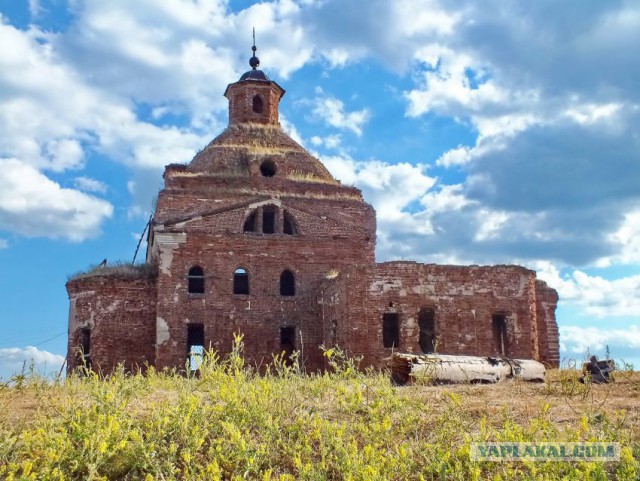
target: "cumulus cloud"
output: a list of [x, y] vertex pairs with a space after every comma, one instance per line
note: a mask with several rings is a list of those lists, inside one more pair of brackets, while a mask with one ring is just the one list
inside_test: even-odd
[[60, 370], [65, 359], [64, 357], [47, 351], [41, 350], [36, 347], [29, 346], [23, 348], [19, 347], [7, 348], [0, 348], [0, 379], [9, 379], [13, 375], [22, 371], [23, 367], [29, 368], [33, 365], [35, 371], [43, 375], [50, 374], [57, 374]]
[[617, 231], [613, 232], [610, 236], [610, 241], [619, 246], [619, 251], [609, 259], [604, 259], [604, 264], [607, 265], [615, 262], [625, 264], [640, 263], [640, 209], [635, 209], [624, 214], [624, 218]]
[[316, 147], [320, 147], [323, 146], [328, 149], [337, 149], [341, 147], [342, 143], [342, 138], [340, 134], [330, 135], [325, 137], [317, 136], [312, 136], [310, 140], [311, 144]]
[[100, 233], [100, 226], [103, 220], [112, 217], [114, 207], [108, 202], [72, 189], [63, 188], [45, 176], [32, 166], [15, 159], [0, 159], [0, 169], [4, 174], [0, 177], [0, 229], [28, 236], [41, 236], [55, 238], [64, 238], [74, 241], [81, 241], [87, 238], [94, 237]]
[[345, 111], [344, 103], [340, 100], [332, 96], [316, 97], [313, 103], [312, 114], [317, 118], [322, 120], [332, 127], [345, 130], [349, 130], [358, 136], [362, 136], [363, 132], [363, 126], [367, 123], [371, 116], [369, 109], [356, 110], [351, 112]]
[[100, 181], [87, 177], [82, 176], [74, 178], [74, 184], [78, 190], [82, 190], [87, 192], [106, 193], [107, 189], [107, 185]]
[[34, 17], [38, 17], [41, 12], [42, 8], [42, 7], [39, 0], [28, 0], [29, 11], [31, 16]]
[[[454, 251], [465, 253], [468, 259], [497, 261], [549, 259], [568, 266], [601, 265], [613, 262], [635, 262], [636, 253], [634, 209], [640, 201], [640, 139], [634, 133], [640, 118], [638, 59], [627, 54], [640, 39], [640, 6], [631, 2], [592, 5], [588, 12], [569, 4], [560, 6], [541, 1], [522, 9], [515, 1], [485, 4], [432, 2], [455, 18], [455, 30], [450, 34], [443, 30], [413, 49], [416, 68], [415, 86], [405, 92], [408, 116], [438, 115], [453, 118], [478, 132], [474, 145], [460, 145], [442, 154], [436, 163], [439, 167], [459, 169], [466, 176], [460, 193], [467, 201], [464, 209], [447, 218], [433, 218], [436, 245], [454, 243]], [[466, 223], [476, 235], [450, 235], [453, 220]], [[554, 9], [553, 21], [546, 21], [550, 7]], [[571, 23], [560, 19], [575, 18]]]
[[632, 325], [625, 329], [615, 329], [592, 327], [568, 326], [561, 326], [560, 330], [561, 350], [566, 353], [583, 355], [587, 352], [602, 352], [607, 346], [616, 356], [619, 351], [636, 350], [640, 347], [640, 328], [636, 325]]
[[321, 156], [322, 161], [334, 176], [343, 183], [354, 185], [361, 189], [365, 198], [376, 209], [378, 230], [377, 256], [384, 261], [393, 253], [394, 257], [407, 255], [410, 245], [403, 242], [405, 235], [424, 235], [433, 232], [428, 216], [422, 211], [416, 212], [414, 206], [436, 184], [436, 179], [428, 175], [426, 166], [420, 164], [414, 165], [407, 163], [389, 164], [378, 160], [362, 162], [343, 155], [336, 156]]
[[563, 276], [555, 265], [547, 261], [537, 261], [530, 266], [537, 269], [539, 277], [557, 290], [563, 302], [578, 306], [584, 314], [600, 319], [605, 319], [618, 317], [640, 318], [640, 275], [625, 276], [611, 280], [598, 276], [590, 275], [577, 269]]
[[[96, 151], [133, 167], [137, 193], [132, 210], [147, 211], [163, 164], [188, 161], [222, 126], [226, 101], [219, 93], [247, 68], [249, 31], [255, 25], [262, 66], [284, 78], [310, 62], [322, 62], [334, 68], [359, 67], [364, 58], [374, 58], [408, 79], [404, 95], [407, 115], [417, 117], [441, 116], [451, 118], [475, 132], [475, 141], [443, 153], [435, 163], [443, 169], [455, 169], [467, 178], [454, 177], [455, 187], [437, 179], [427, 187], [409, 184], [401, 194], [393, 188], [406, 180], [391, 177], [380, 186], [366, 176], [360, 163], [343, 155], [341, 134], [311, 137], [313, 146], [337, 150], [343, 161], [333, 166], [363, 188], [380, 210], [380, 234], [407, 255], [430, 260], [435, 256], [478, 262], [536, 261], [544, 258], [572, 266], [609, 262], [632, 262], [638, 258], [635, 232], [639, 177], [638, 138], [633, 129], [640, 119], [638, 90], [640, 59], [628, 53], [640, 40], [640, 7], [633, 1], [558, 5], [548, 0], [524, 6], [520, 2], [491, 0], [481, 5], [470, 1], [416, 0], [373, 0], [365, 10], [357, 0], [302, 2], [287, 0], [258, 3], [233, 13], [223, 0], [189, 2], [178, 0], [137, 2], [85, 0], [74, 3], [74, 18], [67, 32], [51, 34], [32, 27], [25, 31], [0, 23], [0, 43], [14, 46], [0, 52], [0, 120], [5, 127], [0, 134], [0, 154], [53, 173], [82, 168], [88, 154]], [[362, 136], [372, 114], [368, 107], [351, 110], [342, 98], [320, 94], [310, 105], [313, 115], [331, 127]], [[300, 143], [302, 137], [292, 124], [282, 123]]]

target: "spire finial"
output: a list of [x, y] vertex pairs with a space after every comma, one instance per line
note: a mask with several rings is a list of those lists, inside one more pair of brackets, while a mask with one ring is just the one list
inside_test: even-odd
[[255, 55], [256, 53], [257, 48], [255, 44], [255, 26], [253, 29], [253, 46], [251, 47], [253, 54], [251, 58], [250, 59], [249, 63], [253, 70], [256, 70], [260, 63], [260, 62], [259, 58]]

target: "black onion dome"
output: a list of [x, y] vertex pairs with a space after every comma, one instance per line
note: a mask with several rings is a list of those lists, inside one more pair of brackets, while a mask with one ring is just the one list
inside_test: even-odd
[[271, 81], [268, 77], [263, 71], [259, 70], [252, 70], [248, 71], [242, 75], [239, 81], [250, 80], [267, 81]]

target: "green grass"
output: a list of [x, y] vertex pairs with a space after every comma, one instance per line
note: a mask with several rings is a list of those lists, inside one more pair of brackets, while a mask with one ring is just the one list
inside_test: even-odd
[[[326, 351], [334, 370], [324, 374], [306, 375], [276, 359], [262, 376], [244, 364], [239, 338], [236, 351], [223, 360], [209, 354], [198, 377], [151, 371], [145, 376], [117, 372], [103, 379], [95, 375], [77, 376], [51, 383], [33, 376], [17, 376], [10, 385], [0, 386], [0, 480], [197, 480], [234, 479], [281, 480], [374, 480], [407, 479], [425, 480], [600, 479], [636, 480], [640, 476], [638, 418], [631, 410], [619, 409], [627, 401], [637, 408], [637, 383], [632, 379], [607, 388], [624, 390], [624, 396], [610, 409], [599, 401], [602, 396], [618, 400], [618, 394], [588, 386], [570, 390], [566, 376], [544, 384], [504, 383], [498, 386], [432, 386], [392, 387], [387, 372], [358, 372], [355, 361], [346, 358], [337, 350]], [[469, 455], [470, 443], [477, 441], [616, 441], [622, 443], [622, 460], [614, 463], [576, 463], [558, 462], [530, 463], [471, 462]]]
[[149, 264], [143, 263], [139, 264], [135, 264], [119, 261], [118, 262], [102, 266], [97, 264], [89, 267], [86, 271], [82, 271], [69, 276], [67, 280], [73, 280], [94, 277], [114, 277], [134, 279], [150, 279], [157, 276], [157, 266], [153, 264]]

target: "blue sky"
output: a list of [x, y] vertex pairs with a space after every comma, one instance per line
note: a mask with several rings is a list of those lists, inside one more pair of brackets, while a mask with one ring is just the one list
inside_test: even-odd
[[583, 358], [587, 350], [602, 355], [606, 344], [614, 356], [640, 365], [640, 101], [640, 5], [635, 1], [568, 0], [563, 2], [396, 0], [285, 0], [261, 2], [210, 0], [28, 0], [0, 0], [0, 371], [2, 378], [32, 359], [41, 370], [56, 371], [65, 352], [68, 302], [64, 286], [67, 276], [103, 260], [131, 260], [159, 187], [164, 164], [188, 161], [227, 125], [225, 88], [249, 68], [251, 28], [255, 27], [262, 68], [288, 91], [281, 104], [282, 126], [309, 150], [315, 153], [341, 182], [361, 188], [378, 213], [378, 260], [414, 259], [426, 262], [476, 264], [518, 263], [534, 269], [561, 294], [558, 312], [563, 358]]

